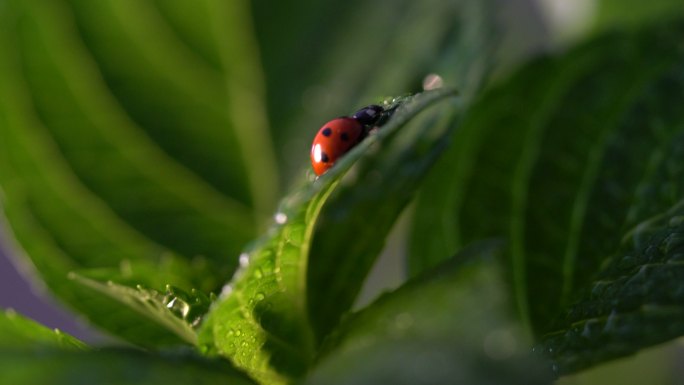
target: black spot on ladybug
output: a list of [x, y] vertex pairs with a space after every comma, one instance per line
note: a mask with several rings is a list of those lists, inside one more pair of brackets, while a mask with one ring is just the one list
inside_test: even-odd
[[327, 154], [325, 153], [321, 153], [321, 161], [325, 163], [329, 162], [329, 158]]
[[325, 136], [327, 137], [331, 136], [332, 132], [332, 129], [328, 127], [327, 127], [323, 129], [321, 133]]
[[346, 133], [341, 133], [341, 139], [344, 141], [349, 141], [349, 137], [347, 133], [345, 132]]

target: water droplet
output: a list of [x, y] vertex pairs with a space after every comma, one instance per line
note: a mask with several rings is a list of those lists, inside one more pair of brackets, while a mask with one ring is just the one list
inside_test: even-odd
[[249, 256], [247, 253], [241, 253], [239, 257], [239, 263], [240, 267], [244, 268], [248, 266], [250, 261]]
[[431, 73], [426, 76], [423, 80], [422, 87], [423, 85], [423, 90], [427, 91], [428, 90], [432, 90], [440, 88], [443, 86], [443, 81], [442, 77], [437, 74], [433, 73]]
[[220, 296], [222, 299], [227, 298], [232, 293], [233, 289], [231, 285], [229, 284], [227, 284], [223, 286], [221, 291]]
[[203, 317], [201, 316], [197, 316], [193, 321], [192, 319], [191, 326], [194, 328], [198, 327], [202, 321], [203, 319]]
[[255, 298], [256, 301], [261, 301], [265, 299], [265, 297], [264, 293], [258, 292], [260, 293], [256, 293]]
[[261, 269], [256, 269], [253, 274], [256, 279], [260, 279], [263, 278], [263, 273]]
[[276, 222], [276, 223], [281, 224], [281, 225], [286, 223], [288, 218], [287, 215], [281, 212], [277, 212], [274, 217]]
[[235, 332], [235, 336], [238, 337], [242, 335], [242, 331], [240, 329], [236, 329]]
[[174, 297], [173, 299], [166, 304], [166, 307], [178, 316], [182, 317], [183, 319], [187, 318], [191, 308], [189, 304], [178, 297]]

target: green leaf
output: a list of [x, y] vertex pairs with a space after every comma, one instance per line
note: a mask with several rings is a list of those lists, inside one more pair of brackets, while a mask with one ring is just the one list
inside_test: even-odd
[[[256, 60], [255, 43], [252, 37], [248, 4], [245, 0], [227, 3], [214, 0], [202, 0], [192, 4], [173, 2], [156, 6], [152, 1], [103, 1], [95, 3], [81, 0], [69, 0], [75, 24], [94, 60], [102, 72], [102, 77], [123, 108], [160, 147], [228, 197], [255, 208], [262, 215], [273, 206], [277, 190], [277, 169], [262, 107], [263, 86]], [[195, 31], [192, 45], [188, 45], [189, 37], [188, 22], [205, 32]], [[197, 54], [198, 35], [203, 35], [204, 54]], [[216, 59], [207, 62], [207, 50], [220, 61], [220, 67], [216, 69]], [[199, 22], [189, 19], [198, 13], [204, 17]]]
[[351, 308], [369, 271], [385, 244], [385, 238], [400, 214], [413, 197], [426, 172], [444, 149], [448, 133], [455, 128], [461, 105], [459, 97], [459, 104], [442, 103], [418, 116], [402, 129], [401, 137], [384, 141], [381, 149], [383, 156], [372, 157], [358, 163], [357, 174], [343, 181], [322, 211], [313, 239], [309, 261], [308, 284], [308, 303], [311, 320], [319, 342], [337, 325], [341, 316]]
[[85, 344], [73, 337], [63, 333], [57, 329], [51, 330], [30, 320], [19, 315], [12, 310], [6, 310], [0, 314], [0, 352], [15, 351], [34, 351], [52, 349], [57, 348], [67, 350], [81, 350], [86, 348]]
[[[357, 178], [350, 185], [339, 188], [322, 211], [319, 230], [314, 234], [309, 282], [314, 289], [309, 291], [309, 303], [318, 340], [322, 338], [338, 323], [341, 316], [350, 309], [392, 226], [414, 194], [429, 169], [447, 144], [449, 135], [458, 128], [461, 108], [466, 108], [483, 85], [490, 81], [492, 73], [504, 73], [516, 61], [529, 54], [541, 44], [532, 31], [542, 27], [531, 12], [520, 16], [528, 24], [528, 30], [515, 27], [521, 20], [512, 20], [511, 11], [512, 4], [502, 5], [495, 1], [459, 2], [446, 7], [441, 3], [412, 3], [397, 7], [396, 12], [406, 12], [405, 25], [398, 29], [397, 41], [392, 36], [390, 49], [381, 50], [384, 62], [396, 63], [395, 72], [382, 69], [364, 87], [373, 87], [377, 84], [380, 89], [391, 89], [398, 84], [394, 79], [415, 76], [420, 66], [420, 59], [409, 54], [402, 48], [406, 45], [423, 48], [426, 55], [441, 53], [429, 69], [440, 75], [446, 84], [455, 84], [461, 97], [459, 109], [446, 107], [414, 123], [416, 127], [423, 124], [430, 129], [417, 128], [412, 138], [409, 133], [404, 138], [415, 145], [395, 159], [378, 158], [377, 162], [364, 165], [369, 177], [365, 179]], [[535, 7], [526, 1], [512, 2], [527, 9]], [[388, 165], [392, 162], [402, 166], [394, 168]]]
[[[132, 119], [109, 92], [101, 70], [82, 41], [66, 7], [56, 4], [38, 7], [27, 4], [16, 7], [19, 15], [16, 27], [16, 51], [21, 54], [21, 70], [26, 81], [16, 80], [17, 86], [22, 86], [32, 98], [26, 102], [53, 139], [65, 161], [79, 181], [110, 206], [113, 211], [133, 227], [153, 240], [189, 257], [201, 254], [218, 263], [234, 268], [234, 261], [230, 259], [254, 233], [253, 214], [246, 204], [223, 195], [167, 155], [145, 135], [144, 126]], [[212, 148], [208, 147], [203, 150], [204, 156]]]
[[596, 14], [594, 22], [594, 29], [600, 31], [608, 29], [621, 28], [633, 28], [665, 21], [684, 15], [684, 5], [681, 1], [675, 0], [655, 0], [646, 2], [635, 0], [600, 0], [596, 2]]
[[0, 382], [8, 384], [24, 384], [28, 385], [89, 383], [117, 385], [122, 384], [208, 384], [247, 385], [255, 383], [224, 362], [211, 361], [188, 354], [178, 354], [150, 355], [136, 350], [118, 349], [106, 349], [88, 352], [72, 352], [60, 350], [47, 351], [40, 354], [33, 354], [25, 352], [12, 352], [0, 349]]
[[[240, 257], [243, 267], [224, 290], [222, 298], [210, 313], [200, 332], [200, 344], [207, 349], [229, 358], [238, 366], [260, 381], [271, 383], [282, 383], [302, 375], [312, 362], [317, 347], [311, 324], [307, 297], [309, 290], [318, 290], [307, 285], [307, 274], [312, 236], [321, 208], [346, 171], [370, 149], [385, 144], [394, 143], [368, 158], [386, 159], [381, 170], [402, 168], [397, 162], [404, 152], [411, 151], [416, 127], [402, 127], [419, 112], [451, 95], [450, 91], [436, 91], [401, 99], [401, 104], [388, 123], [353, 149], [330, 170], [313, 183], [309, 182], [284, 200], [276, 217], [276, 225]], [[362, 180], [373, 170], [361, 167], [356, 177]], [[414, 168], [409, 164], [405, 169], [408, 176]]]
[[432, 271], [410, 281], [399, 289], [383, 296], [365, 309], [349, 317], [326, 344], [326, 352], [305, 383], [310, 384], [474, 384], [542, 384], [551, 382], [551, 371], [533, 360], [530, 351], [518, 325], [511, 321], [509, 310], [510, 304], [499, 261], [494, 257], [502, 249], [498, 242], [487, 242], [466, 250]]
[[197, 341], [197, 337], [193, 327], [199, 324], [201, 318], [208, 310], [210, 301], [207, 296], [195, 291], [190, 295], [179, 289], [168, 286], [164, 294], [151, 289], [146, 289], [139, 285], [135, 288], [109, 282], [103, 283], [74, 273], [69, 276], [80, 284], [115, 300], [137, 312], [154, 322], [160, 327], [172, 332], [188, 344], [195, 345]]
[[[668, 197], [677, 201], [682, 197], [678, 186], [682, 181], [672, 174], [652, 185], [645, 178], [654, 160], [682, 128], [679, 107], [681, 100], [682, 24], [663, 24], [655, 28], [604, 36], [562, 55], [540, 60], [526, 67], [507, 82], [487, 93], [468, 113], [449, 150], [423, 188], [417, 209], [412, 251], [414, 272], [433, 265], [463, 245], [483, 237], [506, 237], [510, 242], [509, 257], [513, 287], [521, 316], [530, 320], [536, 334], [547, 332], [552, 320], [589, 284], [601, 265], [617, 248], [626, 228], [652, 215], [654, 208], [667, 209], [640, 195], [643, 189], [660, 189], [659, 185], [668, 186]], [[635, 206], [652, 212], [635, 212]]]
[[[16, 255], [28, 259], [59, 298], [86, 314], [94, 323], [133, 342], [147, 345], [179, 340], [127, 311], [117, 311], [114, 301], [102, 299], [66, 278], [70, 271], [101, 268], [129, 278], [137, 277], [139, 284], [159, 290], [168, 284], [207, 291], [216, 290], [237, 267], [236, 254], [255, 234], [262, 214], [273, 206], [276, 170], [261, 106], [262, 89], [251, 42], [246, 38], [251, 32], [244, 2], [198, 2], [184, 6], [203, 13], [210, 22], [198, 24], [213, 31], [206, 46], [222, 61], [216, 69], [186, 46], [190, 25], [178, 37], [174, 31], [178, 23], [188, 22], [179, 15], [181, 3], [166, 4], [163, 14], [176, 15], [168, 22], [151, 2], [105, 2], [71, 5], [62, 0], [45, 3], [7, 1], [0, 8], [0, 180], [3, 217], [7, 219], [6, 231], [16, 242]], [[254, 161], [247, 158], [257, 151], [262, 155]]]
[[[610, 263], [590, 286], [580, 301], [574, 304], [543, 339], [543, 344], [538, 348], [551, 358], [560, 374], [571, 373], [607, 360], [631, 354], [644, 347], [657, 344], [684, 335], [684, 326], [680, 321], [684, 316], [684, 270], [681, 265], [684, 260], [684, 199], [667, 211], [659, 214], [638, 224], [626, 236], [619, 251], [610, 259]], [[684, 177], [682, 158], [677, 159], [669, 158], [667, 168], [676, 170], [679, 178]], [[682, 154], [684, 135], [680, 135], [673, 150]]]

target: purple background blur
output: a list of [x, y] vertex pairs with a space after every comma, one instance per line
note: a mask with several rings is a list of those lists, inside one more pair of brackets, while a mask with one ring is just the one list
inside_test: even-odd
[[46, 293], [41, 284], [29, 283], [30, 277], [24, 277], [10, 260], [9, 253], [9, 247], [0, 243], [0, 308], [5, 309], [11, 308], [21, 315], [32, 319], [52, 329], [56, 328], [75, 336], [86, 342], [100, 342], [104, 337], [84, 323], [77, 320], [75, 314], [70, 312], [60, 305]]

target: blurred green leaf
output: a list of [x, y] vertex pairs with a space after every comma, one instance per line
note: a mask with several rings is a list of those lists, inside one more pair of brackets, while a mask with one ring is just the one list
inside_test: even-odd
[[684, 16], [684, 3], [678, 0], [653, 0], [649, 1], [629, 0], [598, 0], [595, 5], [596, 7], [596, 16], [593, 24], [595, 30], [600, 31], [607, 29], [626, 28], [640, 27], [646, 24], [653, 24]]
[[[210, 313], [200, 332], [200, 344], [230, 359], [258, 380], [270, 383], [279, 383], [301, 376], [312, 362], [317, 345], [310, 321], [311, 312], [323, 310], [307, 308], [307, 293], [320, 288], [306, 285], [312, 235], [321, 207], [347, 170], [371, 148], [397, 142], [368, 157], [386, 160], [379, 172], [404, 168], [397, 178], [410, 180], [414, 165], [400, 163], [404, 153], [412, 151], [416, 128], [402, 127], [418, 113], [450, 96], [450, 91], [434, 91], [403, 99], [401, 105], [386, 125], [363, 141], [313, 184], [309, 182], [284, 200], [275, 218], [276, 224], [265, 237], [258, 241], [241, 256], [242, 268], [236, 275], [231, 283], [225, 287], [223, 297]], [[362, 180], [377, 169], [361, 167], [356, 177]], [[418, 125], [429, 135], [428, 126]], [[430, 151], [422, 153], [429, 160]], [[432, 137], [433, 145], [440, 137]]]
[[[574, 304], [543, 339], [543, 344], [538, 348], [553, 359], [557, 369], [562, 374], [571, 373], [610, 359], [631, 354], [645, 347], [653, 345], [684, 335], [684, 326], [680, 321], [684, 316], [684, 270], [681, 265], [684, 260], [684, 199], [668, 210], [635, 225], [626, 236], [619, 251], [613, 255], [608, 266], [590, 286], [578, 303]], [[666, 173], [676, 172], [679, 178], [684, 177], [684, 170], [682, 158], [667, 157], [661, 166]], [[684, 155], [684, 134], [680, 136], [669, 150]]]
[[432, 271], [412, 280], [394, 292], [386, 294], [365, 309], [350, 316], [327, 342], [326, 353], [305, 383], [310, 384], [537, 384], [551, 383], [552, 372], [533, 360], [520, 329], [510, 318], [509, 308], [511, 304], [496, 255], [501, 245], [495, 242], [487, 242], [468, 249]]
[[113, 385], [124, 384], [205, 384], [250, 385], [255, 383], [225, 362], [214, 362], [188, 354], [179, 354], [151, 355], [135, 350], [109, 349], [87, 352], [73, 352], [57, 350], [43, 352], [39, 355], [22, 352], [9, 352], [0, 349], [0, 382], [8, 384], [38, 385], [51, 384], [109, 384]]
[[[137, 343], [169, 342], [152, 325], [146, 330], [138, 316], [111, 308], [115, 302], [97, 297], [66, 279], [68, 271], [103, 268], [157, 290], [169, 283], [186, 289], [215, 290], [236, 269], [239, 250], [254, 236], [264, 213], [272, 207], [276, 191], [275, 165], [261, 100], [263, 91], [249, 24], [249, 13], [244, 2], [205, 1], [185, 5], [196, 13], [182, 13], [180, 3], [166, 3], [160, 11], [152, 2], [126, 1], [85, 2], [52, 0], [45, 2], [7, 1], [0, 8], [0, 182], [6, 231], [17, 241], [17, 254], [31, 259], [39, 274], [60, 298], [88, 316], [96, 324]], [[199, 28], [214, 31], [209, 37], [192, 29]], [[207, 17], [204, 23], [193, 17]]]
[[56, 348], [67, 350], [81, 350], [87, 348], [82, 342], [71, 336], [63, 333], [57, 329], [51, 330], [17, 314], [12, 310], [5, 310], [0, 315], [0, 352], [15, 351], [35, 351]]
[[[417, 272], [436, 263], [463, 245], [483, 237], [506, 237], [510, 242], [511, 277], [521, 317], [530, 318], [536, 334], [546, 332], [552, 320], [589, 284], [599, 268], [616, 249], [626, 228], [652, 215], [655, 208], [665, 209], [681, 197], [681, 179], [676, 173], [655, 181], [648, 178], [652, 163], [682, 130], [680, 106], [684, 99], [681, 91], [682, 27], [682, 23], [662, 25], [652, 29], [604, 36], [563, 55], [544, 59], [528, 66], [506, 83], [488, 93], [469, 111], [449, 150], [423, 188], [416, 212], [412, 252], [413, 269]], [[659, 190], [666, 187], [669, 200], [663, 207], [641, 193], [645, 189]]]
[[[69, 0], [75, 25], [107, 85], [123, 109], [160, 147], [228, 197], [254, 208], [263, 215], [273, 207], [277, 191], [277, 165], [274, 160], [263, 108], [263, 86], [256, 55], [255, 41], [251, 37], [250, 16], [247, 1], [204, 0], [191, 3], [159, 2], [126, 0], [93, 2], [78, 0]], [[218, 58], [221, 67], [215, 67]], [[200, 29], [190, 33], [190, 28]], [[215, 58], [207, 61], [209, 55]]]

